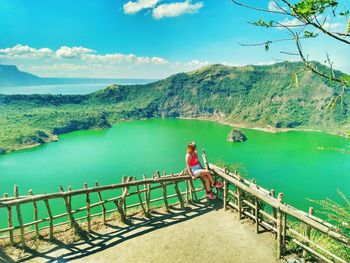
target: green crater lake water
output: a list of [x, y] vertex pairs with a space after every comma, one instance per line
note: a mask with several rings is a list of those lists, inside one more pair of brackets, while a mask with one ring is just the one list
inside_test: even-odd
[[[170, 119], [154, 119], [115, 124], [112, 129], [102, 130], [79, 131], [60, 136], [59, 142], [47, 144], [34, 148], [0, 156], [0, 194], [13, 192], [13, 185], [18, 184], [22, 196], [32, 189], [35, 194], [58, 191], [58, 185], [62, 185], [66, 190], [69, 184], [75, 189], [82, 188], [85, 182], [92, 187], [97, 179], [101, 185], [121, 182], [122, 175], [135, 176], [140, 179], [145, 172], [148, 176], [156, 170], [171, 172], [180, 172], [185, 166], [184, 160], [187, 143], [192, 140], [196, 141], [200, 149], [205, 147], [210, 162], [220, 161], [243, 164], [245, 176], [256, 179], [258, 183], [268, 189], [274, 189], [278, 192], [284, 192], [286, 202], [296, 207], [306, 210], [311, 204], [306, 198], [321, 199], [328, 197], [336, 200], [340, 199], [336, 191], [337, 188], [350, 197], [350, 156], [336, 151], [318, 149], [318, 147], [332, 147], [349, 149], [350, 141], [344, 138], [323, 133], [311, 132], [268, 133], [254, 130], [243, 129], [249, 140], [243, 143], [230, 143], [225, 140], [232, 127], [207, 121]], [[63, 200], [51, 201], [56, 213], [64, 211]], [[24, 205], [25, 221], [32, 219], [32, 205]], [[6, 212], [0, 208], [0, 227], [6, 227]], [[84, 200], [73, 198], [73, 207], [83, 206]], [[117, 195], [116, 192], [104, 193], [104, 198]], [[42, 209], [40, 216], [46, 216], [45, 209]], [[96, 202], [96, 197], [91, 198]]]

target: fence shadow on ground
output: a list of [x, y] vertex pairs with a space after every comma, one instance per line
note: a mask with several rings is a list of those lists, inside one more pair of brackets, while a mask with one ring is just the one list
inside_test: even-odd
[[[209, 212], [222, 208], [222, 200], [216, 200], [209, 203], [205, 201], [192, 204], [191, 207], [186, 207], [181, 210], [178, 206], [170, 208], [172, 212], [168, 213], [157, 210], [152, 211], [150, 218], [128, 217], [130, 223], [125, 226], [116, 226], [109, 224], [106, 225], [109, 229], [108, 233], [99, 233], [95, 231], [88, 233], [86, 231], [86, 238], [70, 244], [66, 244], [56, 239], [51, 241], [54, 245], [47, 250], [42, 252], [33, 249], [27, 248], [26, 251], [28, 255], [16, 261], [14, 261], [0, 250], [0, 263], [2, 258], [4, 258], [6, 262], [24, 262], [36, 258], [40, 258], [46, 262], [67, 262], [73, 260], [81, 259], [85, 257], [117, 245], [129, 240], [151, 232], [155, 230], [174, 225], [194, 218]], [[55, 254], [60, 256], [56, 258]]]

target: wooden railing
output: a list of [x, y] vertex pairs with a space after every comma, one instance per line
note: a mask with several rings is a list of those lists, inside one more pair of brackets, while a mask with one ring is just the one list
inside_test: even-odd
[[[26, 245], [27, 235], [34, 234], [39, 237], [42, 231], [48, 230], [50, 239], [54, 237], [54, 229], [63, 225], [70, 224], [76, 233], [82, 232], [78, 222], [83, 220], [87, 222], [87, 231], [91, 231], [91, 219], [98, 216], [103, 218], [103, 223], [106, 223], [106, 215], [109, 213], [118, 212], [123, 222], [127, 221], [126, 209], [138, 207], [147, 215], [150, 211], [151, 204], [157, 202], [162, 202], [168, 212], [169, 206], [168, 199], [177, 198], [181, 207], [184, 207], [184, 201], [198, 200], [196, 192], [202, 191], [204, 188], [195, 188], [190, 176], [184, 172], [168, 175], [157, 172], [150, 179], [144, 176], [142, 180], [138, 180], [132, 177], [122, 177], [122, 183], [100, 186], [97, 181], [94, 187], [89, 187], [85, 184], [83, 189], [73, 190], [68, 186], [68, 191], [64, 191], [63, 187], [59, 185], [59, 192], [46, 194], [40, 194], [34, 195], [30, 189], [28, 196], [19, 196], [18, 186], [14, 186], [14, 197], [9, 197], [7, 193], [0, 200], [0, 209], [5, 209], [7, 213], [7, 227], [0, 230], [0, 238], [8, 240], [11, 245], [15, 245], [19, 242], [24, 248]], [[31, 204], [33, 209], [33, 215], [34, 221], [24, 223], [22, 211], [22, 205]], [[59, 214], [55, 214], [55, 210], [50, 202], [54, 200], [63, 200], [66, 212]], [[85, 206], [74, 210], [72, 208], [72, 197], [81, 196], [85, 199]], [[102, 193], [106, 191], [114, 190], [117, 189], [122, 189], [121, 195], [106, 199], [102, 199]], [[43, 202], [48, 216], [43, 218], [38, 218], [39, 202]], [[151, 199], [151, 193], [156, 189], [162, 189], [162, 196]], [[126, 205], [127, 198], [137, 195], [137, 202]], [[97, 195], [99, 201], [95, 203], [91, 203], [91, 198], [93, 194]], [[101, 207], [101, 212], [93, 214], [91, 211], [95, 207]], [[179, 184], [185, 182], [186, 190], [181, 192]], [[80, 212], [86, 212], [85, 216], [78, 218], [74, 215]], [[107, 203], [112, 203], [116, 206], [110, 210], [106, 208]], [[174, 187], [174, 194], [167, 194], [170, 186]], [[68, 217], [66, 221], [61, 220]], [[17, 220], [13, 220], [15, 215]], [[1, 218], [1, 220], [6, 220], [6, 218]], [[42, 226], [44, 222], [46, 225]]]
[[[222, 195], [224, 209], [230, 208], [236, 210], [240, 219], [244, 217], [249, 218], [255, 222], [257, 234], [259, 232], [259, 228], [262, 227], [275, 233], [276, 238], [277, 258], [281, 258], [282, 255], [286, 253], [287, 246], [287, 242], [292, 242], [303, 250], [303, 256], [308, 252], [325, 262], [335, 262], [348, 263], [347, 259], [342, 258], [315, 241], [311, 237], [311, 232], [316, 231], [325, 235], [332, 239], [339, 244], [350, 249], [350, 241], [349, 237], [340, 234], [338, 228], [326, 221], [313, 215], [313, 208], [309, 208], [309, 213], [299, 210], [283, 202], [283, 193], [279, 193], [276, 199], [274, 190], [268, 190], [256, 184], [255, 180], [250, 181], [241, 177], [237, 172], [229, 172], [226, 168], [222, 168], [207, 162], [205, 152], [203, 156], [208, 169], [214, 174], [222, 179], [224, 185]], [[305, 233], [298, 232], [297, 229], [293, 229], [296, 223], [301, 223], [305, 225], [306, 229]]]

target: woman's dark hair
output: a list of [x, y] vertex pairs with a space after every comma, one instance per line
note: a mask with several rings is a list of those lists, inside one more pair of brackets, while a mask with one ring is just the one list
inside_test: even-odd
[[193, 142], [191, 142], [189, 143], [187, 148], [193, 150], [197, 149], [196, 148], [196, 144]]

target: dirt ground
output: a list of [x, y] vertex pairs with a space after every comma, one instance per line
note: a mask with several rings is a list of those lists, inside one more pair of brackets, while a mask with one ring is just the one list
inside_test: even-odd
[[112, 224], [91, 234], [88, 239], [75, 242], [69, 245], [63, 244], [58, 241], [51, 245], [45, 251], [37, 252], [33, 251], [26, 254], [22, 259], [12, 260], [9, 256], [5, 262], [82, 262], [86, 263], [111, 262], [121, 263], [136, 262], [162, 262], [200, 263], [211, 262], [278, 262], [275, 258], [275, 250], [274, 239], [271, 233], [255, 234], [255, 227], [248, 221], [239, 222], [234, 212], [224, 211], [220, 206], [220, 202], [215, 202], [210, 205], [203, 203], [192, 205], [182, 210], [174, 207], [171, 214], [166, 213], [160, 209], [153, 211], [150, 219], [137, 216], [132, 217], [129, 225]]

